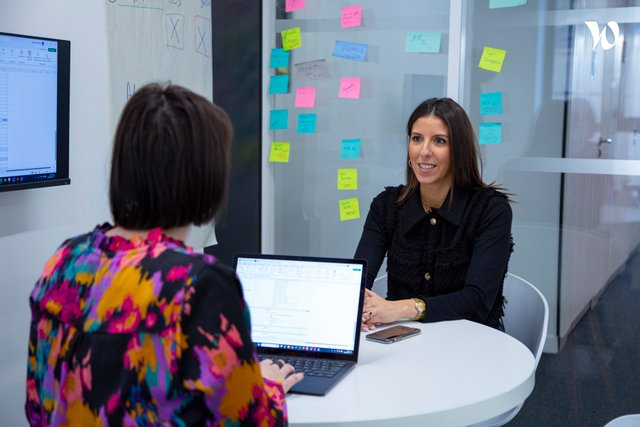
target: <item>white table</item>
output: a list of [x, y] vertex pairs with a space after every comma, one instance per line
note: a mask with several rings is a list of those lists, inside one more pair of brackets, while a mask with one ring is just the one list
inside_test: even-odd
[[422, 328], [422, 334], [393, 344], [382, 344], [369, 341], [364, 338], [365, 333], [361, 333], [359, 361], [356, 367], [324, 397], [289, 394], [287, 398], [290, 425], [321, 426], [360, 425], [365, 426], [464, 426], [485, 420], [505, 412], [523, 402], [533, 390], [535, 379], [534, 356], [524, 345], [509, 335], [471, 321], [459, 320], [426, 324], [411, 321], [406, 324]]

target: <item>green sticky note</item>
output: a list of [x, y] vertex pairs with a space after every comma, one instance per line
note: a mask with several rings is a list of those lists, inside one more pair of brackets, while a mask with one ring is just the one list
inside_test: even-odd
[[481, 123], [479, 130], [479, 144], [502, 144], [502, 123]]
[[338, 169], [337, 176], [337, 190], [357, 190], [358, 187], [357, 170], [356, 168], [344, 168], [342, 169]]
[[281, 48], [271, 48], [270, 64], [270, 68], [285, 68], [289, 66], [290, 52], [286, 51]]
[[316, 114], [298, 114], [297, 132], [303, 134], [312, 134], [316, 132], [316, 128], [317, 120]]
[[490, 93], [486, 93], [480, 94], [480, 114], [485, 115], [502, 114], [502, 92], [492, 92]]
[[270, 77], [269, 90], [269, 94], [287, 93], [288, 91], [289, 77], [288, 73], [283, 75], [275, 75]]
[[490, 0], [489, 7], [490, 9], [503, 8], [514, 7], [521, 6], [527, 4], [527, 0]]
[[479, 68], [499, 73], [501, 70], [506, 54], [506, 50], [499, 49], [488, 47], [484, 47], [483, 53], [479, 64]]
[[407, 34], [405, 46], [405, 52], [410, 53], [439, 53], [441, 48], [441, 32], [409, 32]]
[[271, 147], [269, 158], [269, 162], [273, 162], [286, 163], [289, 161], [290, 149], [290, 142], [272, 142]]
[[282, 43], [284, 51], [288, 51], [302, 46], [301, 39], [301, 34], [300, 27], [295, 27], [287, 30], [283, 30], [281, 34], [282, 38]]
[[356, 219], [360, 218], [359, 205], [358, 198], [352, 198], [348, 199], [339, 200], [340, 220], [341, 221]]
[[277, 130], [288, 129], [288, 110], [285, 109], [281, 110], [270, 110], [270, 119], [269, 121], [270, 125], [270, 130]]

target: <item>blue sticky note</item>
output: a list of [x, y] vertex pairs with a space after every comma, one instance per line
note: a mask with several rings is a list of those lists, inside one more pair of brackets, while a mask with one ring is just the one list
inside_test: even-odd
[[316, 114], [298, 114], [298, 118], [297, 133], [306, 134], [311, 134], [316, 132], [316, 127], [317, 119]]
[[288, 129], [288, 110], [284, 109], [285, 110], [270, 110], [270, 118], [269, 122], [271, 131], [272, 130]]
[[439, 53], [441, 44], [441, 32], [408, 32], [405, 45], [405, 52], [412, 53]]
[[502, 92], [493, 92], [487, 93], [480, 94], [480, 115], [502, 114]]
[[271, 48], [270, 65], [271, 68], [277, 68], [288, 67], [289, 65], [290, 52], [285, 50], [281, 48]]
[[351, 60], [360, 61], [365, 61], [366, 56], [368, 49], [368, 45], [364, 44], [348, 42], [344, 41], [336, 41], [334, 49], [331, 55], [338, 57]]
[[489, 8], [492, 9], [500, 8], [515, 7], [525, 5], [527, 2], [527, 0], [490, 0]]
[[341, 143], [340, 158], [343, 159], [352, 159], [361, 157], [361, 139], [343, 139]]
[[269, 94], [288, 93], [289, 77], [287, 73], [282, 75], [275, 75], [270, 77]]
[[479, 130], [479, 144], [501, 144], [502, 140], [502, 123], [481, 123]]

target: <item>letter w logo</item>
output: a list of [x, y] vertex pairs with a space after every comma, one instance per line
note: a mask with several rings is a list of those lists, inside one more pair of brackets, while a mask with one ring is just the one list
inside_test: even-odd
[[[617, 22], [613, 21], [609, 21], [605, 27], [600, 31], [598, 23], [594, 21], [585, 21], [586, 25], [590, 31], [593, 39], [593, 49], [595, 50], [596, 46], [600, 43], [604, 51], [612, 48], [618, 42], [619, 34], [619, 26]], [[610, 43], [607, 38], [607, 27], [610, 28], [614, 36], [614, 40], [613, 43]]]

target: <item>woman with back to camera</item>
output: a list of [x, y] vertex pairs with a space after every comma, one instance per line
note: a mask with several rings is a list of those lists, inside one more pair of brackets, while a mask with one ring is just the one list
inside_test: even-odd
[[303, 378], [289, 365], [267, 361], [258, 363], [250, 334], [249, 316], [237, 275], [210, 256], [196, 253], [184, 244], [191, 226], [211, 222], [225, 199], [232, 128], [226, 112], [205, 98], [181, 86], [150, 84], [138, 90], [125, 106], [115, 135], [110, 180], [110, 203], [115, 225], [102, 224], [89, 233], [66, 240], [47, 263], [30, 296], [32, 319], [29, 344], [26, 412], [30, 425], [112, 425], [286, 425], [285, 391]]
[[[466, 112], [453, 100], [446, 98], [432, 98], [421, 103], [412, 113], [407, 124], [408, 145], [407, 184], [396, 187], [388, 187], [372, 201], [355, 257], [366, 259], [369, 267], [362, 325], [365, 331], [378, 325], [408, 318], [424, 322], [465, 319], [502, 329], [503, 300], [502, 288], [512, 247], [511, 230], [512, 215], [508, 197], [493, 185], [483, 183], [479, 167], [480, 158], [474, 132]], [[387, 298], [383, 298], [370, 290], [386, 254], [387, 258]]]

